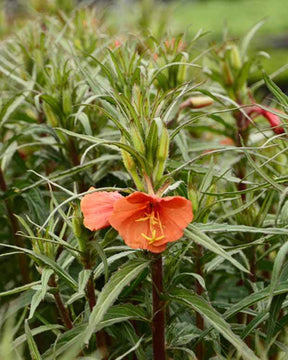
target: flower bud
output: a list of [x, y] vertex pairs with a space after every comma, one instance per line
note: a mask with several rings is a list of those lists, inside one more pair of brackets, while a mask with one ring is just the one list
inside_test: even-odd
[[211, 98], [207, 96], [194, 96], [196, 97], [192, 97], [187, 100], [180, 105], [180, 109], [187, 108], [197, 109], [209, 106], [213, 104], [214, 102], [215, 101]]
[[232, 45], [230, 51], [230, 62], [233, 68], [239, 70], [241, 68], [242, 64], [242, 63], [239, 51], [237, 46], [236, 45]]
[[[127, 170], [133, 179], [135, 184], [137, 187], [139, 191], [144, 191], [144, 186], [140, 179], [137, 171], [137, 167], [135, 161], [130, 153], [122, 149], [121, 151], [123, 162], [124, 165]], [[122, 143], [126, 143], [125, 139], [123, 136], [121, 140]]]
[[232, 86], [234, 82], [234, 80], [231, 70], [229, 66], [225, 61], [222, 67], [223, 74], [225, 83], [227, 86]]
[[272, 129], [276, 134], [280, 134], [285, 133], [285, 130], [280, 125], [282, 124], [280, 119], [277, 115], [273, 113], [262, 109], [262, 110], [261, 114], [268, 120], [270, 124]]
[[163, 174], [165, 167], [166, 161], [168, 157], [169, 149], [169, 136], [168, 131], [165, 124], [164, 123], [161, 119], [158, 118], [154, 120], [157, 123], [159, 140], [158, 141], [157, 158], [158, 162], [156, 170], [156, 181], [160, 180]]
[[[256, 117], [260, 115], [261, 115], [266, 118], [269, 122], [273, 131], [277, 134], [281, 134], [286, 132], [282, 126], [281, 127], [282, 123], [279, 117], [279, 116], [269, 111], [263, 109], [255, 105], [248, 109], [247, 108], [247, 113], [249, 116], [253, 115]], [[276, 109], [271, 109], [277, 112], [281, 112], [280, 111]]]
[[151, 169], [153, 169], [154, 164], [155, 160], [155, 156], [157, 151], [158, 143], [158, 128], [156, 122], [153, 120], [150, 126], [149, 132], [146, 141], [146, 157], [148, 161], [148, 163]]
[[138, 129], [134, 122], [131, 122], [130, 127], [130, 132], [133, 144], [136, 150], [137, 151], [142, 154], [144, 155], [145, 153], [145, 147], [142, 136], [141, 137], [140, 129]]
[[82, 252], [85, 252], [89, 238], [89, 233], [87, 229], [83, 226], [83, 222], [82, 215], [80, 209], [80, 208], [77, 203], [74, 208], [72, 219], [72, 226], [73, 232], [77, 239], [79, 244], [79, 247]]
[[[124, 165], [128, 172], [135, 171], [136, 167], [136, 164], [132, 156], [126, 151], [122, 149], [121, 148], [121, 152]], [[122, 136], [121, 142], [126, 143], [125, 139]]]
[[192, 175], [192, 174], [189, 170], [187, 181], [187, 192], [188, 198], [192, 203], [194, 216], [197, 212], [199, 203], [199, 194], [195, 187]]

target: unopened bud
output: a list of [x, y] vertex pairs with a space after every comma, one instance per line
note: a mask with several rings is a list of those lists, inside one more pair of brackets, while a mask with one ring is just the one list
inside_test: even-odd
[[238, 70], [239, 69], [241, 68], [242, 64], [242, 63], [239, 51], [237, 46], [236, 45], [232, 45], [230, 51], [230, 62], [233, 68]]
[[[144, 191], [144, 186], [142, 182], [139, 177], [137, 170], [137, 167], [132, 155], [126, 151], [122, 149], [121, 151], [123, 162], [124, 165], [128, 172], [131, 176], [133, 179], [136, 186], [139, 191]], [[125, 139], [123, 136], [121, 142], [126, 143]]]
[[[122, 149], [121, 148], [121, 152], [124, 165], [128, 172], [135, 171], [136, 167], [136, 164], [131, 154], [126, 151]], [[126, 142], [123, 137], [121, 140], [121, 142], [126, 143]]]
[[[207, 208], [211, 206], [215, 201], [215, 196], [209, 195], [207, 195], [206, 200], [206, 206]], [[215, 184], [212, 184], [209, 189], [208, 192], [210, 193], [214, 193], [216, 189], [216, 188]]]
[[164, 172], [165, 168], [166, 161], [168, 157], [169, 151], [169, 135], [166, 126], [161, 119], [157, 118], [159, 119], [155, 119], [158, 129], [158, 142], [157, 157], [158, 163], [156, 169], [155, 175], [156, 182], [160, 180]]
[[85, 252], [87, 247], [87, 245], [89, 238], [89, 232], [83, 225], [83, 220], [80, 208], [77, 203], [74, 208], [72, 219], [72, 226], [73, 232], [78, 241], [80, 251]]
[[144, 155], [145, 153], [145, 147], [142, 136], [140, 132], [140, 128], [139, 130], [133, 121], [130, 125], [130, 132], [134, 147], [140, 153]]
[[214, 100], [207, 96], [196, 96], [188, 99], [180, 105], [180, 109], [187, 108], [197, 109], [209, 106], [213, 104], [214, 102]]
[[233, 85], [234, 79], [230, 68], [228, 64], [225, 62], [222, 67], [223, 74], [225, 82], [226, 85], [231, 86]]
[[[281, 134], [286, 132], [282, 126], [281, 127], [282, 123], [278, 115], [276, 115], [276, 114], [261, 108], [255, 105], [256, 106], [253, 106], [247, 110], [247, 113], [249, 116], [254, 115], [254, 117], [261, 115], [266, 118], [269, 122], [273, 131], [277, 134]], [[272, 110], [273, 110], [280, 113], [280, 111], [272, 108]]]
[[157, 151], [158, 143], [158, 128], [156, 122], [153, 120], [150, 126], [149, 132], [146, 141], [146, 155], [148, 162], [149, 166], [150, 166], [152, 170], [153, 168]]
[[269, 122], [273, 131], [277, 134], [281, 134], [286, 132], [285, 131], [283, 127], [279, 125], [283, 124], [282, 123], [279, 117], [275, 114], [271, 112], [264, 110], [262, 110], [262, 114]]
[[188, 175], [187, 183], [188, 187], [187, 188], [187, 192], [188, 198], [191, 202], [192, 203], [194, 216], [196, 215], [198, 209], [199, 199], [199, 194], [195, 187], [191, 172], [189, 172]]
[[[164, 161], [166, 161], [168, 156], [169, 150], [169, 136], [168, 131], [165, 124], [162, 121], [161, 131], [160, 129], [159, 138], [157, 155], [157, 159]], [[159, 131], [159, 126], [158, 129]]]

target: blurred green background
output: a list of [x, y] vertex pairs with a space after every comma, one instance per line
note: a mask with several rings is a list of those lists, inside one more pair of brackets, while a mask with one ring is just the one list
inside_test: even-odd
[[[109, 22], [114, 27], [115, 32], [131, 30], [137, 21], [145, 28], [163, 32], [167, 31], [173, 33], [186, 32], [188, 38], [193, 36], [201, 29], [207, 33], [204, 38], [205, 45], [210, 42], [220, 42], [228, 32], [228, 37], [236, 40], [242, 38], [257, 22], [264, 21], [253, 40], [251, 51], [260, 50], [266, 51], [270, 56], [262, 62], [269, 75], [288, 63], [288, 0], [187, 0], [177, 1], [173, 0], [167, 1], [145, 0], [141, 1], [129, 0], [100, 1], [54, 0], [5, 0], [0, 1], [2, 8], [2, 14], [0, 18], [0, 35], [10, 33], [15, 30], [15, 20], [19, 22], [30, 16], [34, 16], [37, 11], [49, 11], [70, 12], [78, 5], [84, 6], [96, 4], [104, 10]], [[282, 89], [288, 90], [288, 70], [284, 70], [274, 79]], [[259, 74], [255, 74], [251, 81], [258, 81], [261, 77], [261, 71]]]
[[[218, 41], [222, 38], [226, 28], [232, 38], [240, 38], [259, 21], [264, 20], [263, 24], [258, 31], [252, 44], [255, 50], [265, 50], [272, 58], [264, 61], [264, 66], [268, 73], [272, 73], [284, 65], [288, 63], [288, 0], [200, 0], [198, 1], [175, 2], [175, 10], [174, 14], [175, 28], [180, 31], [190, 26], [195, 32], [201, 28], [211, 33], [207, 34], [207, 39]], [[287, 89], [288, 85], [288, 72], [284, 71], [277, 79], [277, 82]]]

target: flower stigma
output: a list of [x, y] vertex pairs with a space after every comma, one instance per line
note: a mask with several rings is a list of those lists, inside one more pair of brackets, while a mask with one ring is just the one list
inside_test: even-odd
[[[134, 221], [136, 222], [149, 221], [149, 228], [151, 235], [151, 237], [144, 233], [141, 233], [142, 237], [146, 240], [148, 241], [149, 245], [150, 245], [157, 241], [164, 239], [165, 237], [163, 230], [163, 227], [160, 219], [159, 212], [155, 211], [153, 204], [150, 204], [150, 212], [148, 211], [144, 213], [145, 216]], [[160, 231], [162, 235], [158, 236], [156, 235], [157, 233], [157, 226]]]

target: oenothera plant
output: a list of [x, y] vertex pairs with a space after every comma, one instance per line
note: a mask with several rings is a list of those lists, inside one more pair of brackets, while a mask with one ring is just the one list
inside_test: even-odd
[[[246, 52], [258, 25], [240, 43], [226, 38], [222, 45], [214, 44], [201, 53], [198, 49], [199, 40], [206, 46], [202, 31], [195, 35], [154, 35], [148, 28], [159, 28], [158, 6], [147, 2], [132, 22], [129, 34], [116, 31], [112, 8], [104, 13], [93, 7], [75, 8], [70, 0], [61, 3], [61, 11], [57, 11], [56, 0], [47, 5], [33, 0], [34, 9], [47, 11], [32, 24], [20, 23], [21, 31], [1, 42], [0, 69], [2, 97], [0, 116], [1, 127], [0, 174], [1, 200], [1, 240], [4, 251], [0, 258], [1, 278], [0, 357], [7, 359], [25, 358], [46, 359], [94, 358], [99, 359], [218, 359], [285, 359], [287, 312], [287, 199], [287, 98], [264, 71], [262, 81], [262, 53]], [[277, 100], [261, 97], [257, 90], [264, 83]], [[252, 85], [250, 75], [260, 70], [261, 80]]]
[[[193, 218], [191, 201], [179, 196], [162, 196], [169, 186], [173, 188], [170, 176], [163, 177], [165, 170], [165, 166], [169, 157], [169, 150], [170, 138], [166, 123], [159, 118], [153, 119], [140, 119], [134, 115], [135, 122], [127, 122], [131, 132], [126, 131], [124, 123], [119, 126], [119, 130], [124, 133], [122, 141], [127, 137], [125, 142], [114, 142], [113, 144], [122, 150], [123, 163], [138, 189], [146, 192], [137, 191], [126, 197], [122, 197], [118, 192], [102, 192], [90, 187], [91, 193], [85, 195], [81, 202], [81, 207], [84, 217], [84, 225], [92, 231], [99, 230], [110, 225], [117, 230], [128, 246], [135, 249], [149, 250], [146, 255], [151, 262], [151, 276], [153, 291], [152, 333], [153, 351], [154, 359], [166, 359], [165, 338], [165, 314], [169, 306], [164, 299], [162, 258], [160, 253], [166, 250], [167, 243], [179, 240], [183, 235], [183, 231]], [[213, 251], [222, 254], [242, 270], [246, 269], [222, 250], [217, 244], [207, 237], [200, 237], [192, 227], [189, 233], [191, 239], [199, 237], [199, 242], [204, 244]], [[90, 339], [96, 326], [95, 322], [101, 319], [101, 305], [96, 304], [91, 316], [85, 337], [86, 342]], [[244, 356], [258, 358], [237, 337], [231, 341]], [[224, 325], [225, 330], [222, 335], [230, 337], [231, 333], [228, 327]], [[129, 108], [128, 112], [134, 112], [134, 109]], [[221, 319], [218, 314], [214, 313], [219, 320]], [[65, 132], [76, 137], [76, 134]], [[141, 113], [144, 109], [136, 109]], [[86, 138], [92, 142], [97, 140]], [[200, 309], [196, 309], [201, 313]]]

